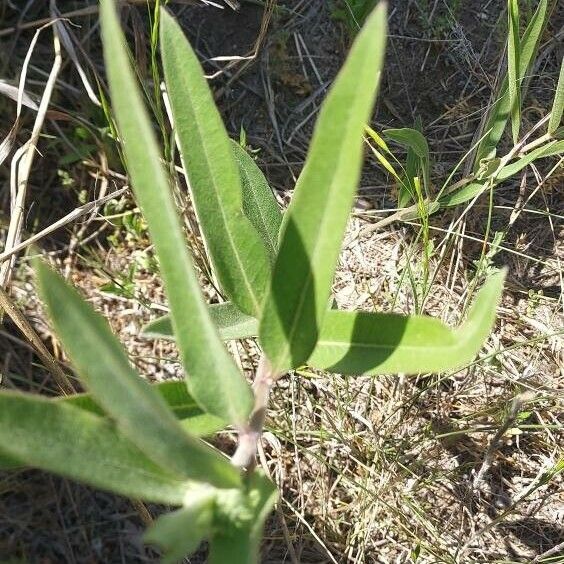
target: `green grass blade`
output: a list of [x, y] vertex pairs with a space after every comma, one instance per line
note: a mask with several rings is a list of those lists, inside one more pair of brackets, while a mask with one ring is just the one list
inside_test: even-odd
[[481, 182], [473, 182], [466, 185], [461, 189], [441, 197], [439, 201], [441, 208], [456, 206], [472, 200], [486, 189], [487, 185], [485, 181]]
[[519, 138], [520, 124], [520, 109], [521, 105], [520, 94], [520, 63], [519, 14], [518, 0], [508, 0], [508, 88], [513, 142], [516, 144]]
[[198, 283], [166, 174], [160, 162], [159, 150], [128, 59], [125, 40], [117, 17], [114, 0], [103, 0], [101, 4], [101, 16], [103, 43], [113, 105], [135, 194], [147, 221], [160, 264], [182, 361], [188, 375], [189, 391], [206, 411], [230, 423], [241, 424], [246, 421], [253, 404], [252, 391], [223, 345], [211, 320]]
[[187, 484], [153, 462], [129, 440], [117, 432], [115, 426], [106, 419], [67, 404], [38, 397], [10, 392], [0, 392], [0, 450], [7, 455], [23, 462], [28, 466], [35, 467], [129, 497], [163, 504], [182, 505], [187, 488]]
[[161, 515], [144, 535], [144, 542], [159, 546], [165, 553], [160, 561], [163, 564], [175, 564], [182, 561], [184, 557], [196, 551], [203, 540], [211, 535], [213, 522], [215, 497], [216, 491], [211, 488], [196, 486], [193, 491], [187, 493], [185, 506], [177, 511]]
[[174, 470], [182, 477], [208, 482], [220, 487], [233, 487], [240, 483], [240, 476], [226, 458], [201, 441], [187, 434], [179, 424], [163, 398], [152, 389], [133, 369], [125, 352], [102, 316], [94, 312], [87, 302], [59, 276], [44, 264], [38, 262], [37, 271], [41, 294], [54, 327], [80, 378], [102, 408], [116, 423], [120, 431], [157, 463]]
[[[491, 157], [504, 133], [511, 110], [508, 88], [508, 79], [506, 75], [500, 87], [496, 102], [492, 106], [484, 126], [483, 131], [488, 133], [480, 143], [476, 151], [474, 167], [476, 171], [480, 166], [482, 159]], [[520, 83], [526, 75], [537, 54], [540, 38], [547, 22], [547, 6], [548, 0], [540, 0], [538, 5], [520, 41], [519, 72], [518, 77]]]
[[326, 312], [336, 263], [360, 174], [362, 161], [364, 124], [368, 121], [375, 100], [384, 54], [386, 30], [386, 7], [382, 3], [369, 18], [354, 42], [348, 57], [321, 109], [305, 165], [296, 186], [292, 201], [284, 219], [279, 251], [274, 268], [270, 292], [261, 321], [260, 332], [261, 343], [274, 370], [281, 371], [300, 365], [307, 360], [316, 344], [319, 330]]
[[[219, 304], [214, 304], [209, 307], [209, 312], [211, 317], [218, 329], [220, 337], [225, 341], [236, 340], [258, 336], [258, 321], [254, 318], [243, 313], [235, 306], [229, 302]], [[175, 340], [175, 336], [170, 316], [166, 315], [148, 324], [143, 330], [143, 336], [151, 338], [160, 338], [170, 340]]]
[[478, 294], [465, 322], [458, 329], [452, 330], [439, 321], [430, 317], [332, 311], [328, 313], [318, 344], [308, 363], [313, 367], [344, 374], [380, 374], [437, 372], [449, 370], [462, 366], [474, 358], [488, 335], [494, 322], [496, 306], [500, 299], [503, 287], [504, 273], [498, 273], [490, 278]]
[[266, 248], [268, 255], [273, 263], [278, 250], [278, 239], [282, 222], [282, 213], [274, 195], [264, 175], [252, 157], [248, 154], [246, 150], [237, 143], [233, 141], [233, 149], [236, 161], [238, 165], [241, 178], [242, 190], [242, 202], [243, 210], [246, 216], [258, 232]]
[[543, 146], [537, 148], [526, 154], [522, 157], [506, 166], [501, 169], [496, 178], [497, 183], [503, 181], [518, 173], [520, 171], [526, 166], [541, 158], [563, 154], [564, 152], [564, 141], [551, 141], [551, 142]]
[[413, 149], [410, 146], [407, 151], [405, 172], [398, 188], [398, 207], [400, 208], [405, 207], [416, 200], [416, 193], [413, 179], [418, 175], [418, 167], [421, 160]]
[[564, 111], [564, 58], [561, 64], [559, 78], [553, 103], [551, 115], [549, 122], [548, 129], [549, 134], [554, 134], [562, 122], [562, 118]]
[[216, 499], [217, 504], [215, 526], [216, 532], [210, 542], [209, 564], [258, 564], [260, 544], [265, 521], [272, 510], [277, 498], [277, 491], [273, 483], [261, 473], [255, 472], [249, 479], [247, 492], [240, 498], [235, 499], [234, 503], [218, 495]]
[[243, 212], [241, 184], [232, 146], [196, 56], [176, 21], [163, 9], [161, 15], [161, 50], [165, 77], [181, 153], [188, 177], [192, 196], [198, 219], [214, 269], [220, 284], [228, 297], [244, 312], [259, 317], [270, 273], [270, 265], [266, 251], [259, 235]]

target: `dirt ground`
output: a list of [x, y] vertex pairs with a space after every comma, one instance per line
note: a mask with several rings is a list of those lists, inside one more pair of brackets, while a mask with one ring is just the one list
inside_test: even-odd
[[[562, 347], [563, 171], [549, 174], [553, 161], [539, 164], [539, 170], [501, 185], [495, 192], [492, 230], [506, 233], [502, 248], [492, 255], [491, 266], [508, 265], [509, 278], [497, 325], [477, 362], [453, 374], [350, 379], [307, 371], [289, 374], [274, 391], [260, 461], [281, 490], [281, 502], [268, 524], [263, 549], [264, 563], [564, 562], [564, 491], [562, 477], [562, 403], [564, 387]], [[302, 167], [319, 107], [344, 58], [351, 38], [345, 26], [334, 17], [334, 3], [323, 0], [279, 1], [268, 23], [262, 2], [243, 1], [239, 11], [177, 2], [169, 3], [203, 62], [230, 134], [237, 139], [243, 130], [283, 207]], [[469, 148], [497, 81], [505, 42], [505, 1], [393, 0], [389, 2], [389, 39], [381, 90], [371, 126], [380, 131], [389, 127], [412, 127], [418, 118], [431, 146], [433, 186], [439, 186]], [[158, 554], [141, 543], [142, 530], [164, 508], [142, 505], [34, 470], [0, 473], [0, 562], [156, 563]], [[42, 251], [104, 312], [142, 373], [153, 381], [182, 376], [172, 345], [140, 339], [141, 326], [162, 314], [166, 301], [151, 255], [145, 227], [129, 197], [123, 197], [108, 211], [134, 218], [118, 224], [94, 218], [70, 224], [39, 242]], [[63, 70], [31, 180], [26, 215], [26, 233], [37, 232], [79, 205], [96, 197], [102, 187], [100, 170], [109, 171], [111, 188], [125, 185], [115, 147], [105, 138], [105, 117], [88, 98], [73, 61], [65, 54]], [[403, 280], [408, 269], [419, 274], [417, 227], [402, 222], [365, 236], [362, 229], [396, 206], [396, 187], [382, 169], [368, 156], [335, 283], [336, 300], [341, 308], [414, 312], [417, 291]], [[448, 233], [461, 211], [454, 210], [431, 217], [436, 253], [432, 258], [433, 283], [422, 312], [456, 325], [467, 297], [489, 217], [486, 197], [466, 211], [461, 238]], [[523, 111], [523, 130], [529, 129], [549, 110], [563, 54], [564, 5], [555, 8], [531, 76]], [[52, 395], [57, 389], [30, 346], [8, 318], [0, 331], [2, 386]], [[10, 31], [12, 26], [49, 16], [43, 1], [0, 1], [0, 78], [16, 80], [36, 26]], [[20, 259], [11, 294], [58, 359], [65, 360], [38, 303], [27, 258]], [[89, 77], [104, 77], [96, 13], [70, 17], [79, 55]], [[123, 19], [142, 78], [151, 83], [147, 8], [140, 3], [123, 9]], [[29, 91], [40, 95], [53, 58], [50, 30], [45, 30], [31, 58]], [[481, 487], [472, 487], [496, 431], [508, 418], [513, 405], [519, 413], [497, 445]], [[16, 114], [14, 101], [0, 97], [0, 139], [7, 133]], [[9, 213], [9, 166], [0, 167], [2, 233]], [[256, 343], [246, 341], [235, 349], [243, 367], [250, 370], [256, 357]], [[96, 2], [58, 1], [60, 12], [79, 10]], [[26, 110], [20, 135], [24, 141], [34, 119]], [[220, 436], [225, 449], [234, 448], [230, 432]], [[205, 273], [200, 244], [194, 237], [193, 248]], [[86, 124], [96, 131], [97, 144], [81, 130]], [[247, 56], [249, 60], [217, 61], [217, 57]], [[528, 196], [526, 213], [514, 213]], [[217, 300], [216, 290], [206, 285], [210, 300]], [[203, 561], [205, 550], [189, 562]]]

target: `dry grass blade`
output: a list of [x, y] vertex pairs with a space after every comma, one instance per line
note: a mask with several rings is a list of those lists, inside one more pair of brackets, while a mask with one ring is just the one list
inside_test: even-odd
[[48, 235], [81, 217], [95, 211], [108, 202], [126, 193], [129, 189], [127, 186], [108, 195], [87, 203], [77, 208], [59, 220], [10, 249], [0, 253], [0, 263], [4, 262], [14, 255], [36, 243]]
[[21, 99], [21, 104], [35, 111], [38, 111], [38, 106], [34, 100], [27, 92], [23, 91], [19, 88], [12, 85], [8, 83], [4, 80], [0, 80], [0, 94], [1, 94], [17, 102]]
[[78, 56], [73, 44], [73, 40], [66, 26], [67, 26], [66, 22], [62, 21], [62, 17], [55, 0], [50, 0], [50, 11], [54, 20], [54, 24], [60, 39], [61, 43], [67, 52], [75, 67], [79, 75], [90, 100], [97, 106], [101, 107], [101, 103], [96, 95], [80, 62]]
[[8, 314], [12, 320], [29, 341], [47, 368], [53, 377], [63, 394], [68, 395], [76, 392], [68, 377], [48, 350], [41, 339], [22, 313], [15, 305], [4, 289], [0, 287], [0, 308]]
[[[60, 43], [56, 30], [54, 28], [54, 43], [55, 59], [43, 93], [30, 138], [24, 147], [21, 158], [14, 166], [17, 175], [12, 183], [12, 191], [16, 198], [12, 202], [11, 217], [5, 244], [4, 252], [8, 251], [19, 243], [23, 222], [28, 181], [36, 152], [36, 148], [55, 86], [62, 62]], [[14, 264], [13, 258], [0, 266], [0, 287], [6, 288], [9, 282]], [[39, 30], [34, 38], [36, 42], [40, 30]]]
[[[16, 118], [14, 123], [0, 145], [0, 166], [11, 152], [15, 144], [17, 134], [19, 130], [22, 107], [28, 100], [29, 96], [25, 91], [25, 85], [29, 63], [41, 32], [45, 28], [41, 28], [35, 34], [28, 49], [23, 63], [19, 81], [19, 85], [17, 89], [3, 82], [2, 85], [2, 93], [9, 96], [17, 101]], [[36, 104], [32, 101], [35, 110], [39, 109]]]

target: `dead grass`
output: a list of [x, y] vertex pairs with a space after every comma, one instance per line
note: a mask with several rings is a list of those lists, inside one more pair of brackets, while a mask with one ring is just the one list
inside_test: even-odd
[[[496, 327], [476, 361], [454, 374], [346, 378], [303, 370], [283, 378], [274, 390], [260, 460], [282, 491], [281, 503], [267, 526], [263, 562], [431, 563], [558, 562], [564, 552], [564, 509], [562, 407], [564, 397], [562, 283], [564, 205], [559, 194], [564, 172], [544, 165], [495, 190], [492, 229], [506, 232], [503, 248], [489, 251], [489, 266], [509, 265], [509, 279]], [[434, 174], [440, 181], [469, 145], [495, 79], [501, 34], [495, 27], [503, 2], [465, 3], [454, 12], [438, 1], [391, 4], [392, 33], [384, 87], [376, 117], [377, 127], [409, 125], [420, 114], [434, 153]], [[394, 204], [394, 188], [372, 162], [366, 166], [355, 216], [351, 220], [334, 288], [340, 308], [410, 312], [423, 302], [422, 311], [456, 325], [475, 288], [473, 278], [482, 249], [488, 210], [487, 196], [479, 200], [459, 222], [460, 210], [430, 218], [434, 250], [429, 267], [432, 282], [422, 302], [420, 225], [394, 224], [363, 237], [362, 229]], [[243, 126], [282, 202], [288, 202], [290, 179], [299, 172], [318, 106], [343, 55], [346, 35], [314, 1], [301, 1], [276, 14], [258, 60], [239, 74], [238, 67], [209, 62], [209, 71], [222, 70], [217, 87], [218, 99], [233, 135]], [[119, 222], [120, 217], [139, 218], [133, 203], [125, 198], [121, 207], [112, 208], [113, 224], [98, 214], [68, 225], [59, 235], [41, 241], [42, 249], [108, 319], [142, 373], [154, 381], [181, 376], [172, 345], [140, 339], [139, 329], [167, 306], [143, 225]], [[0, 557], [50, 562], [153, 562], [156, 555], [141, 545], [142, 518], [128, 501], [36, 472], [0, 475]], [[98, 130], [94, 149], [69, 165], [61, 164], [78, 119], [99, 127], [104, 121], [89, 109], [88, 97], [68, 60], [53, 105], [74, 119], [48, 122], [32, 174], [26, 231], [33, 232], [52, 223], [84, 200], [96, 199], [105, 180], [110, 191], [126, 184], [111, 144]], [[203, 57], [246, 53], [261, 33], [260, 9], [245, 3], [240, 14], [178, 10]], [[56, 389], [24, 339], [8, 321], [1, 334], [3, 385], [52, 395]], [[557, 69], [557, 50], [548, 32], [523, 113], [527, 128], [546, 112]], [[10, 294], [63, 365], [65, 360], [44, 318], [32, 284], [27, 258], [22, 258]], [[92, 71], [103, 76], [93, 18], [76, 31]], [[207, 267], [190, 208], [181, 194], [188, 229], [205, 284]], [[128, 16], [140, 61], [147, 46], [141, 8]], [[256, 360], [257, 345], [249, 340], [233, 349], [242, 366], [250, 370]], [[34, 60], [33, 92], [40, 93], [45, 81], [41, 60]], [[13, 53], [26, 52], [26, 32], [8, 38]], [[40, 5], [30, 1], [25, 21], [42, 16]], [[558, 11], [549, 31], [555, 37], [562, 24]], [[10, 79], [16, 75], [16, 63], [2, 61]], [[211, 302], [219, 298], [208, 282], [206, 289]], [[32, 115], [23, 125], [24, 134], [33, 125]], [[37, 53], [50, 53], [49, 41]], [[121, 295], [109, 294], [108, 283]], [[222, 437], [230, 449], [229, 432]]]

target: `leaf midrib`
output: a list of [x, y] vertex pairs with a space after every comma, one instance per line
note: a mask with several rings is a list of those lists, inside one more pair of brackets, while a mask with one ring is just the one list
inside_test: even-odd
[[441, 344], [428, 345], [424, 344], [416, 345], [402, 344], [401, 341], [395, 345], [391, 345], [372, 343], [360, 341], [353, 341], [347, 342], [340, 340], [335, 340], [321, 339], [318, 343], [318, 347], [330, 347], [349, 350], [353, 348], [358, 348], [382, 350], [390, 350], [394, 351], [398, 349], [409, 350], [417, 350], [421, 349], [432, 350], [446, 350], [450, 349], [454, 351], [461, 348], [465, 348], [474, 338], [479, 331], [485, 316], [481, 315], [479, 319], [471, 319], [457, 329], [449, 329], [450, 335], [454, 340], [453, 343], [443, 345]]
[[[271, 252], [275, 255], [277, 251], [277, 239], [272, 240], [268, 222], [262, 206], [261, 201], [257, 196], [257, 193], [254, 187], [255, 185], [247, 171], [244, 165], [240, 168], [247, 180], [253, 199], [255, 203], [255, 207], [258, 211], [263, 229], [263, 231], [266, 235]], [[268, 190], [271, 188], [267, 186]]]

